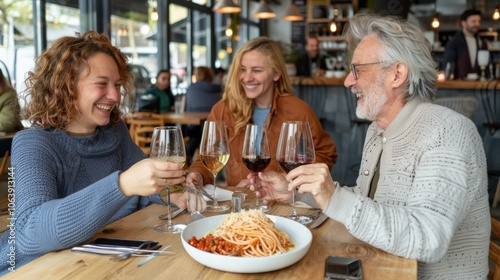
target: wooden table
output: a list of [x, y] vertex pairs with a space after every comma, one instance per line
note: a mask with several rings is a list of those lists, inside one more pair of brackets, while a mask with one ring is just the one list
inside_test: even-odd
[[[156, 257], [142, 267], [136, 265], [143, 259], [139, 257], [125, 260], [116, 260], [111, 257], [84, 253], [75, 253], [68, 250], [49, 253], [17, 269], [15, 273], [9, 273], [1, 279], [142, 279], [285, 279], [323, 279], [325, 260], [327, 256], [343, 256], [356, 257], [362, 260], [363, 275], [365, 280], [383, 279], [385, 280], [396, 279], [400, 280], [417, 278], [417, 261], [395, 256], [370, 246], [356, 239], [348, 233], [343, 225], [330, 219], [316, 229], [311, 229], [313, 239], [311, 247], [304, 258], [292, 266], [268, 273], [250, 274], [229, 273], [212, 269], [204, 266], [192, 259], [185, 251], [180, 240], [180, 234], [165, 234], [157, 233], [151, 228], [156, 224], [166, 222], [158, 219], [159, 215], [166, 212], [166, 206], [154, 204], [145, 208], [107, 226], [97, 233], [91, 240], [100, 237], [127, 238], [150, 240], [157, 240], [163, 245], [172, 244], [169, 250], [177, 253], [173, 256], [161, 255]], [[288, 214], [291, 209], [289, 205], [279, 204], [274, 204], [268, 214], [275, 215]], [[172, 220], [176, 223], [190, 223], [193, 219], [185, 212]], [[298, 213], [310, 213], [312, 210], [298, 208]]]
[[171, 123], [185, 125], [201, 125], [204, 120], [206, 120], [209, 113], [207, 112], [185, 112], [181, 113], [167, 112], [163, 112], [161, 113], [164, 119], [165, 123]]

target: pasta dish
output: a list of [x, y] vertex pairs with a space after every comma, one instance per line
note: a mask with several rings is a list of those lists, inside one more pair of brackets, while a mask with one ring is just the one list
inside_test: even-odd
[[260, 210], [250, 210], [237, 213], [232, 213], [222, 221], [221, 225], [198, 240], [194, 236], [189, 239], [188, 243], [197, 248], [209, 252], [226, 255], [231, 255], [249, 257], [254, 257], [269, 256], [284, 253], [295, 246], [289, 239], [288, 234], [276, 228], [274, 223]]

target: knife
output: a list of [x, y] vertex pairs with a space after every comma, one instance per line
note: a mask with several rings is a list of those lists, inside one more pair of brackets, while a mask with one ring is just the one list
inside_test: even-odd
[[328, 219], [328, 216], [323, 213], [323, 215], [316, 220], [311, 226], [311, 228], [315, 228], [319, 227], [322, 223]]
[[[175, 254], [174, 252], [166, 251], [165, 250], [160, 251], [156, 250], [138, 249], [115, 248], [109, 247], [108, 248], [91, 245], [85, 245], [82, 247], [73, 247], [71, 250], [74, 252], [81, 252], [98, 254], [103, 255], [119, 255], [125, 252], [131, 252], [134, 254], [131, 256], [145, 256], [149, 257], [151, 255], [149, 253], [158, 254], [162, 253], [169, 254]], [[171, 246], [167, 246], [167, 248], [169, 247]]]
[[150, 255], [145, 259], [140, 262], [137, 266], [138, 267], [140, 267], [148, 262], [155, 257], [168, 249], [171, 245], [166, 246], [163, 250], [162, 250], [155, 253], [153, 253]]

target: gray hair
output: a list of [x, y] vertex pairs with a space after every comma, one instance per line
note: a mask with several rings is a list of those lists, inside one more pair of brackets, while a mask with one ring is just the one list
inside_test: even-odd
[[408, 78], [406, 84], [407, 100], [417, 98], [431, 102], [434, 100], [436, 90], [437, 66], [431, 55], [431, 45], [422, 32], [418, 27], [399, 18], [387, 16], [383, 17], [379, 15], [363, 13], [358, 13], [351, 18], [344, 31], [344, 35], [351, 51], [359, 44], [362, 39], [368, 36], [372, 36], [378, 39], [382, 45], [382, 49], [380, 55], [380, 60], [384, 62], [385, 66], [389, 66], [397, 62], [404, 63], [408, 68]]

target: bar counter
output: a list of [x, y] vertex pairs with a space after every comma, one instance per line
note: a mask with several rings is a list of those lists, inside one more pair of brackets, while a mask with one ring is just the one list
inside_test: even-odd
[[[364, 133], [353, 133], [355, 127], [352, 121], [355, 117], [355, 102], [352, 98], [352, 92], [344, 87], [344, 81], [346, 76], [340, 78], [312, 77], [295, 77], [289, 77], [294, 88], [294, 94], [303, 100], [311, 106], [320, 120], [325, 130], [330, 134], [337, 146], [337, 150], [339, 159], [331, 171], [332, 177], [343, 185], [351, 186], [355, 185], [355, 181], [359, 173], [359, 168], [352, 168], [352, 163], [360, 163], [362, 145], [364, 138]], [[480, 91], [484, 88], [500, 88], [500, 79], [487, 81], [449, 80], [436, 82], [437, 89], [437, 93], [436, 97], [473, 96], [477, 99], [477, 104], [471, 119], [475, 124], [480, 135], [485, 137], [487, 131], [483, 124], [486, 120], [486, 116], [483, 106]], [[488, 166], [500, 168], [500, 159], [493, 158], [494, 149], [488, 155]], [[351, 164], [346, 164], [349, 156]]]
[[[344, 81], [346, 77], [338, 78], [314, 77], [303, 77], [295, 76], [290, 78], [292, 85], [315, 86], [344, 86]], [[473, 90], [478, 89], [485, 86], [494, 84], [494, 81], [487, 81], [465, 80], [446, 80], [444, 81], [437, 81], [436, 83], [438, 90], [443, 89], [456, 89]]]

